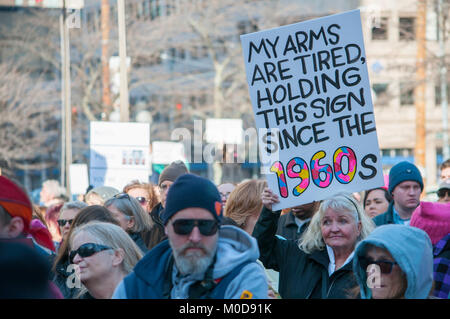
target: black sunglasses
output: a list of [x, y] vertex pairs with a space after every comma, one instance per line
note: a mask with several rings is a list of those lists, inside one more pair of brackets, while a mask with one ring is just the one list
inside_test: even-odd
[[186, 235], [190, 234], [195, 226], [197, 226], [201, 234], [205, 236], [210, 236], [214, 235], [217, 231], [219, 227], [218, 222], [214, 220], [196, 219], [178, 219], [172, 222], [175, 233], [179, 235]]
[[92, 256], [96, 253], [106, 250], [113, 249], [110, 247], [94, 243], [86, 243], [82, 245], [76, 250], [72, 250], [69, 255], [69, 259], [72, 264], [74, 259], [77, 254], [81, 257], [83, 258]]
[[450, 196], [450, 189], [442, 189], [438, 190], [437, 194], [439, 198], [442, 198], [446, 196], [446, 195], [449, 196]]
[[371, 259], [364, 257], [360, 257], [359, 260], [361, 266], [365, 271], [369, 265], [375, 264], [375, 265], [379, 266], [381, 273], [386, 274], [390, 274], [392, 271], [393, 266], [398, 264], [397, 262], [382, 260], [375, 261]]
[[59, 219], [58, 221], [57, 219], [58, 225], [61, 227], [63, 227], [67, 224], [65, 223], [69, 223], [69, 227], [72, 224], [73, 220], [74, 219], [67, 220], [63, 219]]

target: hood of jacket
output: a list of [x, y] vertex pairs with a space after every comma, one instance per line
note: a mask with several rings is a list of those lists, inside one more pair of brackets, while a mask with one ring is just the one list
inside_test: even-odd
[[217, 257], [213, 273], [214, 279], [223, 277], [241, 263], [252, 261], [256, 262], [259, 257], [259, 251], [256, 239], [251, 236], [247, 233], [236, 226], [225, 225], [220, 227], [217, 251]]
[[364, 256], [367, 249], [367, 245], [371, 245], [387, 249], [398, 264], [402, 271], [406, 274], [407, 282], [407, 287], [404, 298], [409, 299], [426, 299], [429, 295], [432, 286], [433, 278], [433, 250], [431, 241], [427, 234], [420, 229], [411, 226], [390, 224], [377, 227], [369, 236], [358, 244], [355, 250], [355, 257], [353, 260], [353, 270], [359, 285], [362, 299], [371, 299], [371, 291], [367, 285], [367, 279], [366, 270], [361, 267], [359, 263], [359, 257]]

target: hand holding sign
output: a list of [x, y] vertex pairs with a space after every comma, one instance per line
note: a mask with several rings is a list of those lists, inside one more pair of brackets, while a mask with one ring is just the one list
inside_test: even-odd
[[241, 36], [250, 94], [259, 135], [261, 156], [269, 187], [279, 195], [280, 203], [272, 203], [275, 209], [290, 207], [326, 198], [337, 192], [343, 191], [354, 192], [383, 185], [382, 170], [365, 56], [359, 9], [349, 12]]
[[276, 203], [279, 203], [278, 195], [274, 194], [270, 188], [264, 188], [263, 192], [261, 195], [262, 202], [264, 207], [265, 207], [269, 210], [272, 210], [272, 205]]

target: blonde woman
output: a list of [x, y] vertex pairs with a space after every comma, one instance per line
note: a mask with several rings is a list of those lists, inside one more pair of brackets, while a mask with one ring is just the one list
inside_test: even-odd
[[360, 205], [351, 194], [341, 193], [323, 201], [317, 213], [313, 215], [310, 225], [298, 242], [293, 240], [285, 240], [275, 236], [279, 217], [280, 211], [272, 212], [272, 204], [278, 202], [278, 196], [267, 188], [262, 192], [263, 210], [254, 230], [253, 235], [258, 241], [260, 252], [260, 259], [266, 268], [273, 269], [280, 272], [279, 285], [279, 291], [282, 298], [313, 298], [317, 299], [336, 298], [348, 298], [348, 291], [356, 284], [352, 269], [352, 261], [356, 244], [361, 240], [367, 237], [374, 228], [373, 222], [369, 219]]
[[111, 213], [114, 218], [118, 221], [120, 225], [130, 236], [145, 254], [148, 250], [149, 246], [148, 235], [154, 225], [148, 213], [146, 213], [138, 201], [133, 197], [126, 193], [120, 193], [107, 200], [104, 205]]
[[224, 215], [234, 220], [238, 226], [251, 236], [255, 225], [258, 219], [263, 206], [261, 198], [261, 193], [267, 185], [266, 180], [249, 180], [239, 184], [231, 193], [227, 201], [227, 204], [225, 208]]
[[71, 235], [70, 240], [70, 244], [71, 250], [69, 256], [71, 264], [74, 264], [78, 266], [79, 279], [89, 293], [83, 295], [83, 298], [110, 299], [115, 289], [125, 276], [131, 272], [133, 268], [142, 257], [142, 252], [124, 230], [120, 227], [110, 223], [98, 222], [90, 222], [75, 229]]

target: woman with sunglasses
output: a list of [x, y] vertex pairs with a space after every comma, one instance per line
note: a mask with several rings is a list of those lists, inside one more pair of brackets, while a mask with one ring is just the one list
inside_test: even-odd
[[433, 280], [433, 255], [431, 240], [425, 232], [417, 228], [404, 225], [391, 224], [378, 227], [365, 239], [358, 244], [353, 261], [353, 270], [359, 286], [358, 291], [361, 299], [427, 299], [432, 292]]
[[299, 240], [287, 240], [276, 236], [277, 226], [281, 211], [272, 212], [272, 204], [279, 202], [278, 196], [266, 187], [261, 196], [264, 207], [252, 235], [257, 239], [260, 252], [260, 259], [266, 268], [279, 271], [279, 292], [282, 298], [317, 299], [336, 299], [347, 298], [347, 290], [355, 284], [351, 264], [357, 242], [366, 237], [374, 229], [374, 224], [364, 212], [361, 206], [351, 194], [341, 193], [322, 201], [318, 210], [313, 216], [308, 227]]
[[141, 251], [134, 242], [121, 227], [109, 223], [97, 222], [91, 222], [75, 229], [70, 238], [70, 244], [71, 250], [69, 256], [71, 263], [78, 266], [79, 279], [87, 290], [80, 298], [110, 299], [114, 291], [117, 286], [127, 274], [131, 272], [133, 268], [143, 256]]
[[123, 192], [135, 198], [140, 204], [147, 213], [150, 213], [154, 207], [158, 204], [159, 200], [152, 184], [148, 183], [142, 183], [137, 180], [133, 180], [128, 184], [124, 187]]
[[70, 299], [74, 298], [80, 293], [80, 288], [73, 285], [73, 280], [72, 280], [74, 273], [70, 266], [69, 255], [69, 249], [70, 249], [68, 240], [76, 227], [78, 227], [92, 221], [99, 221], [111, 223], [117, 225], [119, 225], [117, 221], [112, 217], [110, 212], [105, 207], [97, 205], [91, 205], [80, 210], [71, 223], [69, 230], [66, 236], [66, 240], [63, 240], [58, 250], [58, 252], [54, 261], [52, 269], [55, 275], [53, 281], [58, 287], [65, 298]]
[[129, 235], [145, 254], [148, 250], [149, 245], [148, 238], [154, 224], [148, 213], [146, 213], [140, 204], [136, 199], [125, 193], [120, 193], [107, 200], [104, 205], [111, 213], [114, 218], [118, 221], [120, 225]]
[[62, 207], [57, 221], [59, 226], [63, 242], [67, 237], [67, 233], [69, 232], [70, 226], [77, 214], [84, 208], [88, 206], [86, 203], [78, 201], [72, 201], [70, 202], [66, 202]]

